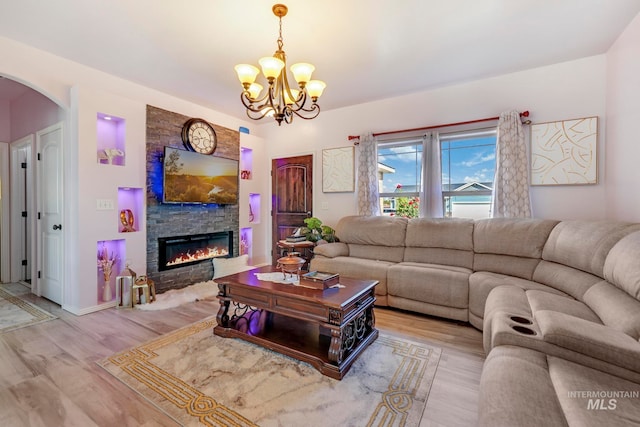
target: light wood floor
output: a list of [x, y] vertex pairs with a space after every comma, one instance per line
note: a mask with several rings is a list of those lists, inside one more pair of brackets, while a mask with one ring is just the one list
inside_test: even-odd
[[[176, 426], [175, 422], [99, 367], [95, 362], [115, 353], [216, 313], [218, 305], [216, 300], [205, 300], [186, 304], [173, 309], [157, 311], [123, 310], [110, 309], [82, 316], [76, 316], [62, 310], [55, 304], [27, 293], [24, 298], [56, 315], [58, 319], [0, 335], [0, 426], [14, 427], [31, 426]], [[376, 323], [379, 330], [412, 339], [429, 342], [443, 349], [441, 358], [421, 426], [472, 426], [476, 424], [479, 380], [484, 358], [481, 332], [468, 325], [384, 308], [376, 308]]]

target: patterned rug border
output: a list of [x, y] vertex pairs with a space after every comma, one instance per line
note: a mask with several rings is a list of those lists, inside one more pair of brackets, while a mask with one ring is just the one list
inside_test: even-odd
[[56, 319], [58, 317], [29, 302], [22, 299], [17, 295], [6, 289], [0, 287], [0, 298], [1, 298], [25, 311], [31, 315], [34, 319], [22, 323], [5, 327], [0, 329], [0, 333], [4, 333]]
[[[178, 423], [185, 422], [171, 414], [159, 403], [154, 401], [127, 381], [138, 381], [176, 407], [184, 411], [184, 414], [197, 419], [203, 426], [257, 426], [253, 422], [232, 409], [217, 402], [215, 398], [207, 395], [154, 364], [152, 360], [158, 356], [157, 350], [203, 331], [212, 330], [216, 323], [214, 315], [113, 355], [96, 363], [117, 379]], [[442, 350], [429, 344], [381, 333], [373, 345], [385, 345], [393, 348], [393, 353], [403, 356], [389, 385], [389, 389], [381, 394], [380, 402], [372, 412], [367, 426], [388, 425], [409, 426], [418, 425], [423, 415], [432, 384], [435, 377]], [[109, 364], [127, 375], [126, 379], [121, 378], [109, 369]], [[304, 363], [259, 346], [263, 350], [298, 363]], [[423, 409], [417, 411], [410, 410], [418, 401]], [[236, 340], [249, 346], [257, 346], [252, 343]]]

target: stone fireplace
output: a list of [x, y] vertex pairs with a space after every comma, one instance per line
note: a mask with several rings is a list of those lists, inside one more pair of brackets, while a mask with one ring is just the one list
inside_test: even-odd
[[[225, 249], [215, 255], [232, 257], [238, 255], [239, 241], [239, 205], [216, 205], [162, 204], [163, 175], [162, 158], [164, 154], [164, 147], [184, 148], [181, 136], [182, 127], [191, 117], [147, 105], [146, 161], [147, 179], [146, 193], [147, 265], [146, 275], [154, 281], [158, 294], [170, 289], [182, 288], [192, 284], [210, 280], [213, 276], [213, 264], [209, 261], [197, 260], [172, 265], [166, 268], [167, 260], [159, 260], [162, 252], [169, 258], [174, 257], [173, 249], [160, 248], [161, 239], [169, 239], [169, 247], [184, 243], [188, 253], [184, 258], [189, 258], [198, 250], [195, 245], [199, 245], [205, 242], [205, 249], [211, 243], [209, 237], [201, 239], [201, 235], [215, 235], [220, 232], [224, 232]], [[218, 140], [217, 148], [213, 155], [238, 160], [240, 156], [239, 132], [214, 124], [213, 124]], [[221, 246], [218, 237], [214, 237], [213, 247]], [[179, 241], [188, 238], [192, 240]], [[226, 249], [227, 255], [222, 255]]]
[[164, 237], [158, 238], [158, 271], [162, 271], [186, 266], [219, 257], [228, 257], [233, 254], [233, 231], [218, 232], [181, 236]]

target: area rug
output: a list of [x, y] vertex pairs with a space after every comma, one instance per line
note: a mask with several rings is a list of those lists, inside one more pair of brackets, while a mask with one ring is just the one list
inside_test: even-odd
[[55, 319], [57, 317], [33, 304], [22, 299], [4, 287], [0, 287], [0, 333], [3, 333]]
[[361, 355], [341, 381], [326, 377], [309, 365], [241, 340], [214, 336], [211, 331], [217, 322], [211, 317], [112, 356], [97, 363], [179, 423], [186, 426], [325, 426], [329, 425], [352, 426], [416, 426], [420, 423], [442, 350], [382, 333]]
[[217, 283], [212, 280], [198, 283], [179, 289], [173, 289], [157, 295], [154, 302], [147, 304], [136, 304], [134, 307], [139, 310], [151, 311], [158, 310], [163, 310], [179, 306], [186, 303], [193, 302], [209, 298], [214, 298], [219, 293]]

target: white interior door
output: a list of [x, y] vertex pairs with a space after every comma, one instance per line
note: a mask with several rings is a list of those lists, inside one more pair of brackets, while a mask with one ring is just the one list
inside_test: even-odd
[[62, 305], [63, 294], [64, 248], [64, 234], [62, 229], [63, 209], [63, 129], [62, 122], [36, 133], [36, 142], [38, 157], [37, 165], [38, 185], [38, 237], [37, 241], [38, 251], [38, 294], [52, 301]]
[[32, 154], [34, 138], [32, 134], [11, 143], [10, 148], [10, 201], [10, 222], [11, 226], [10, 245], [10, 282], [30, 282], [32, 274], [32, 241], [33, 217], [33, 175]]
[[10, 239], [9, 234], [10, 214], [9, 191], [9, 147], [8, 143], [0, 143], [0, 282], [10, 282]]

